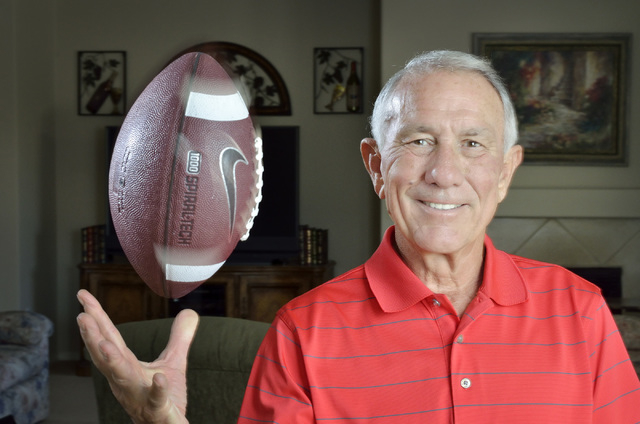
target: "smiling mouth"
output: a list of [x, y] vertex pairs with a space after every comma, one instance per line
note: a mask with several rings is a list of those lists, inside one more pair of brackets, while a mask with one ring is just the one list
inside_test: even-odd
[[441, 210], [452, 210], [458, 208], [462, 206], [462, 204], [445, 204], [439, 203], [425, 202], [426, 205], [434, 209]]

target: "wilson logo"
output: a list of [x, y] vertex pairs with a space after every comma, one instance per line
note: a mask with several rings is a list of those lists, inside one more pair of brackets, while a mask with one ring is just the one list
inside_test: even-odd
[[190, 174], [199, 174], [201, 165], [201, 153], [194, 151], [188, 151], [187, 172]]

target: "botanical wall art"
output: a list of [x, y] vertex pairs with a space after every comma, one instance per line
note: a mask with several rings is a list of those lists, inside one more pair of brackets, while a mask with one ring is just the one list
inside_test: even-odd
[[346, 113], [362, 113], [363, 109], [362, 95], [363, 91], [363, 48], [314, 48], [314, 113], [319, 114]]
[[125, 115], [126, 83], [126, 53], [122, 51], [79, 51], [78, 56], [78, 115]]

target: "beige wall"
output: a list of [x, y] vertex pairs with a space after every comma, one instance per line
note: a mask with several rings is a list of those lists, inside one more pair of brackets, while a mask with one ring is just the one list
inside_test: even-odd
[[[449, 2], [417, 2], [410, 0], [381, 0], [381, 75], [384, 81], [413, 55], [425, 50], [444, 49], [471, 51], [471, 37], [474, 32], [523, 33], [564, 33], [597, 32], [606, 33], [627, 32], [632, 34], [631, 73], [629, 80], [627, 137], [629, 161], [628, 167], [567, 166], [545, 166], [523, 165], [517, 172], [508, 197], [500, 207], [489, 231], [497, 247], [540, 260], [574, 266], [619, 266], [623, 268], [623, 296], [638, 297], [640, 293], [640, 270], [637, 264], [640, 253], [640, 169], [640, 122], [636, 117], [640, 108], [640, 86], [637, 82], [640, 46], [636, 41], [640, 33], [640, 2], [628, 0], [592, 1], [574, 0], [543, 0], [528, 2], [501, 0], [457, 0]], [[380, 230], [384, 229], [392, 222], [384, 212], [381, 216]]]
[[0, 267], [3, 271], [0, 281], [2, 292], [0, 299], [0, 310], [12, 309], [19, 304], [20, 290], [18, 282], [20, 278], [18, 266], [19, 231], [18, 178], [18, 149], [16, 137], [16, 117], [15, 62], [14, 7], [13, 3], [2, 1], [0, 5], [0, 57], [4, 57], [0, 71], [0, 100], [0, 144], [2, 153], [0, 155], [0, 193], [0, 228], [1, 232], [0, 255]]
[[640, 218], [522, 218], [496, 217], [488, 228], [488, 232], [496, 247], [516, 255], [561, 265], [567, 267], [613, 267], [622, 269], [621, 281], [622, 296], [637, 301], [640, 297], [640, 262], [638, 258], [640, 254]]
[[0, 228], [2, 228], [0, 248], [0, 261], [2, 293], [0, 297], [0, 310], [7, 310], [16, 306], [20, 297], [20, 287], [17, 283], [20, 279], [20, 273], [17, 266], [18, 260], [19, 237], [18, 232], [18, 177], [18, 148], [16, 140], [16, 94], [14, 89], [15, 69], [14, 45], [15, 41], [14, 30], [15, 25], [13, 21], [14, 5], [10, 2], [0, 2], [0, 54], [3, 58], [3, 66], [0, 66], [0, 93], [4, 93], [0, 98], [0, 128], [2, 152], [0, 156], [0, 197], [2, 204], [0, 211]]
[[640, 108], [640, 85], [637, 81], [640, 44], [635, 42], [640, 34], [640, 2], [629, 0], [593, 1], [573, 0], [543, 0], [526, 2], [503, 0], [456, 0], [448, 2], [418, 2], [410, 0], [381, 0], [381, 74], [384, 81], [413, 55], [421, 51], [437, 49], [471, 50], [471, 35], [475, 32], [554, 32], [601, 32], [631, 32], [634, 40], [630, 57], [632, 72], [630, 76], [628, 141], [629, 145], [629, 167], [536, 166], [526, 165], [521, 167], [515, 177], [510, 194], [498, 211], [498, 216], [521, 216], [640, 217], [640, 121], [634, 118]]
[[55, 313], [55, 306], [51, 301], [55, 292], [55, 253], [53, 249], [55, 226], [54, 170], [56, 165], [52, 160], [54, 147], [53, 96], [53, 5], [49, 2], [15, 1], [1, 1], [0, 6], [0, 56], [2, 60], [0, 68], [0, 131], [2, 135], [0, 160], [2, 213], [0, 211], [0, 266], [3, 271], [0, 277], [0, 310], [21, 308], [38, 310], [52, 317]]
[[[70, 196], [70, 202], [59, 202], [57, 212], [59, 235], [57, 241], [58, 258], [59, 305], [74, 305], [70, 295], [77, 288], [78, 234], [79, 227], [103, 221], [104, 200], [103, 191], [104, 178], [101, 125], [106, 125], [109, 119], [76, 117], [74, 95], [66, 96], [63, 91], [75, 92], [75, 51], [86, 49], [125, 49], [128, 59], [129, 104], [172, 55], [187, 47], [206, 41], [230, 41], [244, 45], [262, 54], [278, 69], [287, 84], [291, 97], [293, 112], [291, 117], [259, 117], [261, 125], [301, 125], [301, 222], [330, 230], [330, 256], [336, 260], [339, 272], [358, 264], [369, 254], [376, 242], [372, 228], [377, 220], [377, 212], [371, 206], [373, 198], [358, 155], [358, 143], [366, 134], [365, 115], [322, 116], [313, 114], [313, 79], [312, 56], [314, 47], [333, 46], [364, 46], [366, 54], [365, 80], [377, 81], [374, 16], [368, 0], [346, 2], [330, 1], [312, 8], [306, 3], [290, 0], [271, 2], [244, 0], [229, 2], [196, 1], [186, 4], [172, 1], [135, 2], [116, 1], [96, 19], [96, 14], [85, 7], [86, 1], [59, 1], [58, 14], [59, 53], [57, 86], [61, 89], [55, 98], [62, 103], [57, 112], [58, 164], [62, 165], [57, 173], [58, 198]], [[77, 202], [87, 206], [78, 212]], [[74, 346], [71, 338], [63, 344]]]
[[[0, 0], [0, 111], [1, 155], [0, 262], [0, 309], [23, 308], [38, 310], [52, 317], [56, 324], [53, 356], [62, 359], [76, 356], [78, 341], [74, 318], [79, 311], [74, 298], [78, 285], [77, 265], [80, 260], [80, 227], [105, 222], [105, 170], [103, 127], [120, 123], [121, 118], [77, 116], [76, 109], [76, 55], [79, 50], [127, 50], [128, 104], [174, 53], [202, 41], [232, 41], [254, 49], [271, 61], [288, 85], [293, 105], [292, 117], [260, 117], [261, 125], [301, 125], [301, 214], [303, 223], [331, 229], [330, 251], [340, 272], [363, 261], [376, 245], [379, 235], [378, 205], [358, 154], [358, 141], [367, 134], [366, 117], [380, 82], [417, 51], [436, 48], [469, 49], [471, 32], [570, 31], [632, 32], [637, 39], [639, 5], [632, 1], [611, 0], [598, 5], [577, 0], [514, 2], [509, 0], [432, 2], [381, 0], [381, 13], [376, 1], [364, 0], [309, 2], [293, 0], [173, 1]], [[640, 180], [639, 122], [630, 121], [629, 133], [631, 162], [628, 168], [525, 167], [516, 176], [515, 189], [499, 213], [518, 217], [537, 209], [536, 216], [586, 214], [638, 217]], [[366, 115], [338, 116], [313, 115], [312, 95], [312, 52], [314, 47], [341, 47], [363, 46], [365, 50], [365, 95], [368, 100]], [[640, 106], [639, 84], [631, 84], [630, 99], [631, 114]], [[634, 42], [633, 61], [637, 63], [639, 45]]]
[[379, 77], [376, 1], [360, 0], [345, 2], [330, 0], [316, 6], [293, 0], [192, 1], [187, 5], [171, 1], [117, 1], [103, 2], [79, 0], [0, 0], [0, 90], [0, 125], [2, 153], [0, 157], [1, 196], [0, 221], [0, 268], [0, 310], [23, 308], [42, 312], [55, 320], [54, 358], [74, 358], [79, 344], [74, 320], [79, 310], [74, 297], [78, 287], [77, 265], [80, 260], [80, 227], [105, 222], [105, 177], [104, 126], [120, 124], [122, 118], [78, 116], [76, 110], [77, 50], [125, 50], [127, 54], [128, 105], [132, 103], [146, 84], [176, 52], [204, 41], [232, 41], [246, 46], [265, 56], [281, 72], [291, 94], [293, 116], [258, 118], [261, 125], [300, 125], [301, 131], [301, 223], [330, 229], [330, 252], [339, 273], [362, 262], [377, 245], [378, 211], [359, 157], [358, 143], [367, 133], [366, 114], [358, 115], [314, 115], [312, 97], [313, 78], [312, 57], [314, 47], [365, 47], [365, 97], [369, 105]]

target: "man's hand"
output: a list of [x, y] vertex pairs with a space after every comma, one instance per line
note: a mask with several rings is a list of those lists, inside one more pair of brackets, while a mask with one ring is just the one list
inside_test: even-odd
[[188, 422], [185, 416], [187, 400], [186, 377], [187, 355], [197, 327], [199, 318], [193, 310], [184, 310], [176, 317], [172, 327], [169, 341], [165, 349], [153, 363], [140, 362], [127, 347], [122, 337], [96, 299], [87, 290], [79, 290], [78, 299], [84, 309], [77, 319], [81, 335], [95, 365], [107, 379], [116, 398], [135, 423], [184, 423]]

